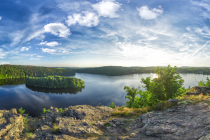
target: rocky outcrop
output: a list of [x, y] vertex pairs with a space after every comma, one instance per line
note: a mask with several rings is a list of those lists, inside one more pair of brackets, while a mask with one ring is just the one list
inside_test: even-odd
[[209, 94], [210, 96], [210, 87], [200, 86], [195, 86], [189, 90], [186, 94], [187, 95], [198, 95], [202, 93], [204, 95]]
[[[11, 109], [10, 111], [4, 110], [0, 110], [0, 139], [22, 139], [45, 140], [45, 139], [52, 140], [86, 140], [84, 139], [93, 140], [181, 140], [210, 140], [210, 100], [206, 100], [195, 104], [188, 102], [191, 104], [180, 104], [182, 101], [175, 99], [170, 99], [167, 101], [178, 104], [164, 111], [152, 111], [145, 114], [141, 115], [135, 119], [123, 118], [116, 118], [111, 116], [111, 113], [115, 112], [115, 110], [109, 107], [103, 106], [99, 106], [93, 107], [89, 105], [83, 105], [71, 106], [67, 108], [62, 112], [61, 112], [56, 108], [51, 107], [49, 112], [44, 113], [38, 118], [33, 118], [29, 116], [17, 114], [16, 109]], [[27, 125], [23, 121], [24, 116], [28, 121]], [[30, 138], [25, 133], [31, 133]], [[196, 91], [194, 95], [197, 95]]]
[[9, 110], [0, 110], [0, 139], [8, 140], [12, 139], [16, 139], [19, 138], [21, 133], [22, 133], [23, 129], [23, 116], [19, 114], [17, 114], [17, 110], [15, 109], [10, 109], [12, 110], [7, 111]]

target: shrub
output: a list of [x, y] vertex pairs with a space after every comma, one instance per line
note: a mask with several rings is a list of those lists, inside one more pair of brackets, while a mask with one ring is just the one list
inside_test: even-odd
[[61, 108], [59, 108], [59, 111], [62, 113], [64, 113], [64, 110]]
[[112, 104], [108, 106], [114, 109], [115, 107], [115, 105], [112, 101]]
[[19, 108], [19, 113], [22, 114], [26, 111], [25, 110], [24, 111], [22, 107]]
[[42, 113], [45, 114], [45, 113], [50, 111], [50, 109], [47, 109], [47, 110], [44, 108], [43, 107]]

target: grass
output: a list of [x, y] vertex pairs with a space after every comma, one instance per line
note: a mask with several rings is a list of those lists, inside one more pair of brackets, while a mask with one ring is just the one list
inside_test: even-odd
[[203, 95], [202, 93], [198, 95], [191, 95], [179, 96], [175, 99], [184, 100], [191, 100], [197, 102], [204, 101], [208, 99], [209, 97], [210, 99], [210, 97], [207, 93], [207, 95]]

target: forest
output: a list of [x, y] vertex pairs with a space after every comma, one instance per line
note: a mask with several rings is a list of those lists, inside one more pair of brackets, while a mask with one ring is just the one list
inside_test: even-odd
[[[112, 66], [108, 66], [89, 68], [57, 68], [43, 67], [33, 66], [13, 65], [0, 65], [0, 79], [17, 78], [23, 78], [31, 76], [34, 77], [41, 77], [51, 75], [67, 76], [71, 76], [75, 75], [75, 72], [79, 73], [83, 73], [98, 74], [110, 76], [117, 76], [131, 74], [151, 73], [155, 73], [157, 69], [157, 67], [132, 67]], [[208, 67], [191, 67], [183, 68], [181, 67], [176, 70], [176, 72], [181, 73], [190, 73], [199, 74], [210, 75], [210, 68]]]
[[83, 80], [75, 78], [70, 77], [66, 77], [55, 75], [51, 76], [43, 77], [27, 77], [25, 81], [26, 85], [29, 86], [39, 87], [50, 88], [80, 88], [84, 87], [85, 83]]
[[193, 67], [192, 68], [190, 67], [188, 68], [178, 68], [178, 70], [176, 70], [176, 72], [181, 73], [192, 73], [197, 74], [210, 75], [210, 68], [209, 67], [201, 68], [197, 67], [199, 68]]
[[154, 73], [157, 68], [158, 67], [130, 67], [114, 66], [104, 66], [104, 67], [88, 68], [72, 69], [76, 72], [79, 73], [83, 73], [98, 74], [112, 76], [117, 76], [129, 74], [147, 73]]
[[[158, 67], [131, 67], [113, 66], [104, 66], [104, 67], [86, 68], [71, 69], [78, 73], [83, 73], [98, 74], [110, 76], [117, 76], [129, 74], [133, 74], [150, 73], [155, 73]], [[175, 71], [178, 73], [190, 73], [199, 74], [210, 75], [210, 68], [206, 67], [197, 67], [199, 68], [193, 67], [190, 67], [186, 68], [179, 68]]]
[[14, 78], [29, 77], [29, 76], [38, 77], [52, 75], [69, 76], [75, 75], [75, 72], [68, 68], [51, 68], [45, 67], [31, 66], [13, 65], [0, 65], [0, 79]]

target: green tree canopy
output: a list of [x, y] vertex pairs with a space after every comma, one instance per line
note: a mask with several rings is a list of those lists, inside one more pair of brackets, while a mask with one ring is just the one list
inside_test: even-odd
[[141, 82], [145, 84], [147, 86], [143, 86], [148, 90], [151, 95], [152, 100], [156, 101], [160, 101], [167, 100], [171, 98], [174, 98], [180, 95], [181, 93], [177, 91], [181, 88], [182, 88], [184, 81], [179, 75], [179, 74], [175, 72], [178, 68], [175, 66], [174, 68], [169, 65], [165, 68], [160, 68], [158, 67], [156, 71], [156, 74], [158, 74], [158, 78], [154, 78], [153, 80], [149, 80], [151, 79], [147, 77], [146, 79], [142, 78], [141, 81]]

